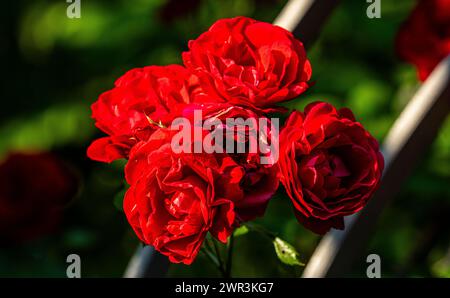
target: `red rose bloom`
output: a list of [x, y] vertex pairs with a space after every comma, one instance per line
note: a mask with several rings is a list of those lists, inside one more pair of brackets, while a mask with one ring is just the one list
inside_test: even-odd
[[196, 80], [184, 67], [175, 65], [167, 66], [152, 66], [130, 70], [115, 82], [115, 88], [102, 94], [92, 106], [92, 116], [96, 121], [96, 126], [110, 136], [95, 140], [88, 149], [88, 156], [92, 159], [104, 162], [110, 162], [116, 159], [128, 157], [131, 146], [140, 140], [145, 140], [157, 127], [157, 123], [168, 124], [177, 116], [179, 108], [191, 100], [190, 96], [194, 94], [198, 87]]
[[400, 29], [397, 37], [396, 44], [397, 52], [401, 58], [413, 64], [417, 67], [419, 79], [423, 82], [438, 64], [442, 60], [450, 53], [450, 0], [421, 0], [414, 9], [409, 17]]
[[[228, 138], [233, 144], [235, 153], [227, 154], [243, 169], [244, 173], [240, 185], [244, 195], [242, 199], [235, 202], [236, 213], [239, 221], [249, 221], [264, 215], [267, 206], [269, 201], [278, 188], [279, 181], [274, 159], [270, 164], [261, 164], [261, 157], [265, 157], [270, 161], [273, 157], [275, 152], [262, 152], [263, 150], [259, 145], [259, 140], [266, 140], [269, 145], [272, 141], [270, 126], [272, 122], [267, 118], [249, 109], [224, 103], [213, 103], [209, 104], [193, 104], [186, 106], [183, 112], [183, 116], [192, 120], [194, 111], [202, 111], [203, 122], [198, 125], [208, 122], [212, 124], [214, 120], [219, 120], [221, 124], [219, 127], [221, 134], [224, 135], [222, 147], [224, 152], [226, 152], [226, 143]], [[243, 125], [242, 130], [238, 130], [234, 127], [227, 126], [227, 119], [235, 120], [240, 119], [247, 124], [252, 123], [252, 127]], [[237, 149], [240, 143], [246, 151], [239, 154]], [[254, 150], [250, 150], [250, 146], [254, 146]], [[259, 122], [263, 118], [266, 122]]]
[[235, 198], [242, 198], [242, 192], [239, 185], [243, 175], [242, 169], [230, 158], [224, 155], [208, 154], [176, 154], [172, 151], [170, 140], [172, 134], [164, 128], [155, 132], [148, 142], [141, 142], [134, 146], [130, 154], [130, 158], [125, 169], [127, 182], [131, 185], [125, 196], [124, 209], [129, 222], [138, 236], [144, 243], [152, 245], [163, 254], [168, 256], [171, 262], [189, 264], [194, 260], [208, 231], [221, 242], [226, 242], [228, 237], [232, 232], [235, 220], [234, 203]]
[[8, 243], [13, 242], [17, 243], [33, 239], [54, 230], [61, 220], [63, 208], [77, 192], [77, 179], [59, 159], [48, 153], [33, 154], [13, 153], [0, 165], [0, 242]]
[[384, 165], [384, 161], [377, 142], [355, 119], [351, 111], [347, 109], [336, 110], [332, 105], [326, 103], [318, 102], [306, 106], [304, 114], [294, 110], [288, 119], [280, 135], [280, 156], [279, 160], [280, 178], [294, 206], [297, 219], [309, 229], [322, 235], [332, 227], [339, 229], [344, 229], [343, 217], [357, 212], [362, 209], [378, 186]]
[[206, 91], [210, 94], [216, 94], [224, 100], [234, 104], [265, 108], [271, 107], [277, 103], [294, 98], [305, 91], [308, 87], [307, 81], [311, 78], [311, 66], [308, 60], [302, 43], [294, 38], [290, 32], [278, 26], [244, 17], [238, 17], [229, 19], [222, 19], [213, 24], [211, 28], [196, 39], [189, 42], [189, 51], [182, 54], [184, 64], [198, 75]]

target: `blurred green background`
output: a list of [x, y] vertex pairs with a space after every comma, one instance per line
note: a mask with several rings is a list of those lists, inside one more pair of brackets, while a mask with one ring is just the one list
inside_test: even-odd
[[[35, 150], [50, 151], [65, 159], [77, 173], [81, 180], [80, 193], [64, 212], [64, 220], [57, 232], [25, 244], [0, 248], [0, 276], [65, 277], [67, 254], [80, 254], [82, 277], [120, 277], [138, 242], [120, 209], [124, 186], [122, 161], [107, 165], [88, 160], [85, 151], [91, 140], [102, 135], [95, 127], [90, 115], [90, 106], [102, 92], [112, 88], [114, 80], [131, 68], [155, 64], [181, 63], [181, 52], [187, 49], [187, 41], [196, 37], [219, 18], [243, 15], [269, 22], [273, 20], [286, 2], [281, 0], [155, 0], [115, 1], [81, 0], [81, 19], [67, 19], [65, 1], [17, 0], [6, 2], [0, 12], [0, 54], [4, 76], [1, 81], [0, 138], [0, 161], [10, 151]], [[414, 67], [399, 61], [394, 52], [394, 39], [399, 26], [414, 5], [414, 0], [382, 1], [382, 19], [368, 19], [366, 15], [367, 1], [349, 0], [343, 2], [328, 21], [319, 39], [308, 52], [313, 68], [314, 87], [299, 99], [288, 103], [289, 107], [303, 108], [308, 101], [327, 100], [338, 106], [348, 106], [372, 134], [381, 141], [396, 118], [419, 86]], [[450, 119], [447, 120], [427, 155], [403, 188], [402, 192], [385, 211], [371, 240], [366, 254], [375, 253], [381, 256], [383, 276], [419, 276], [450, 277], [450, 233], [448, 221], [450, 214]], [[258, 234], [251, 232], [236, 239], [233, 275], [244, 277], [300, 276], [302, 269], [283, 266], [277, 259], [271, 243]], [[294, 218], [289, 200], [279, 196], [270, 203], [265, 218], [257, 221], [297, 247], [303, 261], [308, 260], [320, 238], [300, 226]], [[193, 266], [172, 265], [168, 276], [217, 276], [216, 269], [200, 254]], [[364, 256], [349, 275], [365, 277], [366, 265]]]

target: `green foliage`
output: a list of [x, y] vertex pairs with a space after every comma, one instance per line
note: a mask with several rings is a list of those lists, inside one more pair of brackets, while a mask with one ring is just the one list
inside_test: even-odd
[[247, 226], [243, 225], [239, 227], [240, 228], [235, 229], [234, 233], [233, 233], [235, 237], [241, 236], [247, 234], [249, 232], [249, 228], [248, 230]]
[[115, 195], [114, 198], [113, 202], [115, 207], [120, 211], [123, 211], [123, 202], [125, 194], [127, 190], [127, 188], [124, 188]]
[[299, 254], [293, 246], [285, 241], [277, 237], [276, 237], [273, 242], [274, 247], [277, 255], [280, 261], [285, 264], [293, 266], [296, 265], [301, 266], [305, 265], [299, 260]]
[[39, 150], [43, 151], [50, 150], [69, 143], [76, 144], [81, 144], [90, 138], [94, 130], [93, 123], [90, 119], [89, 115], [90, 111], [88, 106], [84, 104], [74, 103], [75, 104], [57, 105], [48, 108], [42, 112], [39, 112], [32, 116], [16, 118], [0, 127], [0, 156], [4, 155], [9, 151], [19, 150], [32, 151]]

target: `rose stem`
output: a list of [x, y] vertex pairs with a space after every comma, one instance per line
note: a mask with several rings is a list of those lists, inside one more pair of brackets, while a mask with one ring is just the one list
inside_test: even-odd
[[[216, 245], [214, 238], [210, 237], [207, 237], [211, 235], [207, 235], [207, 236], [205, 239], [206, 246], [205, 247], [209, 252], [212, 256], [215, 256], [216, 264], [217, 267], [223, 276], [225, 277], [225, 270], [223, 262], [217, 246]], [[211, 246], [211, 241], [214, 244], [212, 245]], [[213, 248], [214, 245], [214, 250]]]
[[212, 239], [212, 241], [215, 251], [216, 255], [220, 265], [222, 271], [225, 272], [226, 272], [223, 260], [221, 255], [220, 250], [215, 239]]
[[234, 240], [234, 234], [231, 234], [228, 245], [227, 261], [226, 270], [226, 277], [231, 279], [232, 263]]
[[222, 275], [223, 276], [225, 276], [225, 272], [220, 265], [218, 260], [216, 256], [207, 248], [204, 245], [200, 251], [204, 253], [206, 257], [210, 259], [214, 265], [215, 265]]

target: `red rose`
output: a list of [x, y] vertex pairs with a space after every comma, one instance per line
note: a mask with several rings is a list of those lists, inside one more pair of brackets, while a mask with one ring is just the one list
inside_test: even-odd
[[119, 158], [126, 158], [132, 145], [140, 140], [145, 139], [156, 129], [159, 123], [168, 124], [176, 117], [180, 107], [191, 101], [191, 95], [195, 94], [198, 87], [196, 80], [184, 67], [175, 65], [167, 66], [152, 66], [130, 70], [116, 81], [113, 89], [102, 94], [92, 106], [92, 116], [96, 121], [96, 126], [110, 136], [95, 140], [88, 149], [88, 156], [92, 159], [104, 162], [110, 162]]
[[422, 82], [426, 79], [440, 61], [444, 59], [450, 52], [450, 0], [421, 0], [414, 9], [409, 17], [400, 29], [397, 37], [396, 44], [397, 52], [401, 58], [413, 64], [417, 67], [419, 78]]
[[207, 93], [211, 94], [218, 94], [223, 100], [233, 104], [267, 108], [277, 103], [294, 98], [305, 91], [308, 87], [307, 81], [311, 78], [311, 66], [308, 60], [302, 43], [294, 38], [292, 34], [283, 28], [267, 23], [258, 21], [245, 17], [238, 17], [229, 19], [222, 19], [213, 24], [211, 28], [196, 39], [189, 42], [189, 52], [183, 52], [183, 58], [184, 64], [198, 75]]
[[52, 231], [61, 220], [63, 208], [77, 192], [77, 179], [57, 157], [47, 153], [34, 154], [12, 153], [7, 158], [0, 166], [0, 241], [6, 243], [27, 241]]
[[323, 234], [332, 227], [340, 229], [344, 228], [343, 217], [357, 212], [362, 209], [378, 186], [384, 165], [384, 161], [377, 142], [355, 119], [351, 111], [347, 109], [336, 110], [332, 105], [326, 103], [319, 102], [308, 105], [305, 109], [305, 114], [295, 111], [291, 114], [280, 134], [280, 155], [279, 160], [280, 178], [294, 206], [297, 219], [308, 228], [316, 233]]
[[[186, 106], [183, 112], [183, 116], [192, 120], [194, 111], [201, 111], [203, 120], [199, 125], [201, 126], [205, 123], [213, 123], [214, 120], [219, 120], [220, 124], [220, 132], [224, 135], [222, 147], [224, 152], [226, 152], [226, 140], [231, 139], [235, 152], [227, 154], [244, 170], [244, 175], [240, 183], [244, 196], [241, 200], [235, 202], [236, 213], [239, 221], [248, 221], [264, 215], [268, 203], [271, 198], [278, 188], [279, 182], [277, 171], [279, 169], [274, 165], [275, 161], [271, 159], [276, 155], [269, 152], [262, 153], [263, 149], [259, 145], [258, 141], [267, 139], [267, 143], [272, 144], [270, 130], [271, 120], [249, 109], [224, 103], [211, 103], [209, 104], [193, 104]], [[227, 125], [227, 119], [247, 121], [246, 124], [252, 123], [252, 127], [248, 126], [242, 127], [242, 131], [238, 131], [232, 126]], [[238, 144], [242, 144], [245, 152], [241, 153], [237, 153]], [[261, 157], [265, 157], [272, 162], [265, 164], [261, 162]], [[251, 143], [255, 150], [250, 150]], [[273, 150], [279, 150], [276, 146]], [[261, 123], [260, 120], [266, 120]]]
[[230, 158], [224, 155], [214, 154], [176, 154], [172, 151], [170, 140], [172, 134], [164, 128], [155, 132], [148, 142], [142, 142], [135, 145], [130, 154], [130, 158], [125, 169], [126, 178], [131, 187], [126, 194], [124, 202], [124, 209], [129, 222], [140, 239], [147, 244], [152, 245], [163, 254], [168, 256], [171, 262], [189, 264], [194, 260], [208, 231], [221, 242], [226, 242], [228, 237], [232, 232], [235, 219], [234, 204], [235, 198], [242, 198], [242, 192], [239, 185], [243, 175], [242, 169]]

